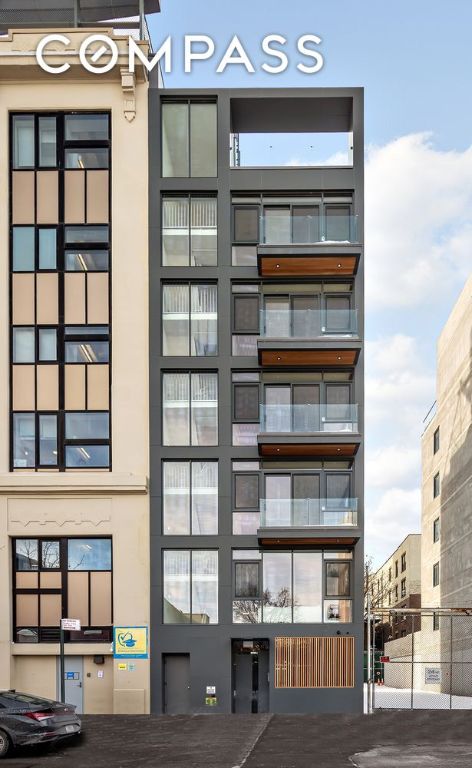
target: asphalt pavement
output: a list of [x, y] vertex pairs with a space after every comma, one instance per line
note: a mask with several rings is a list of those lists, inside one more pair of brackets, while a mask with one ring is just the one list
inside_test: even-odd
[[24, 749], [2, 761], [2, 768], [188, 768], [360, 768], [472, 768], [472, 711], [396, 711], [364, 715], [212, 715], [176, 716], [83, 716], [83, 735], [48, 748]]

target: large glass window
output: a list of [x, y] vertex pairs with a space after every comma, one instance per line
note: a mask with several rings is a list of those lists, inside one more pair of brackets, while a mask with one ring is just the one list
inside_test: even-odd
[[163, 533], [169, 535], [213, 535], [218, 533], [218, 461], [166, 461], [163, 465]]
[[33, 363], [35, 360], [35, 331], [33, 327], [18, 327], [13, 329], [13, 363]]
[[66, 439], [75, 440], [109, 439], [109, 414], [106, 412], [82, 412], [80, 413], [66, 413], [65, 425]]
[[39, 559], [38, 552], [38, 539], [17, 539], [15, 543], [15, 551], [16, 555], [15, 560], [15, 566], [17, 571], [37, 571]]
[[65, 115], [65, 141], [107, 141], [109, 137], [109, 116], [106, 114], [92, 114], [83, 113], [81, 114]]
[[58, 642], [60, 619], [65, 616], [72, 616], [81, 620], [81, 631], [66, 632], [65, 642], [110, 642], [113, 622], [112, 599], [112, 544], [110, 538], [38, 538], [34, 539], [20, 538], [13, 541], [13, 592], [14, 614], [13, 639], [18, 643]]
[[[316, 552], [296, 551], [278, 552], [236, 551], [232, 554], [235, 561], [234, 579], [233, 622], [238, 623], [296, 623], [351, 622], [352, 606], [350, 587], [350, 562], [339, 562], [353, 558], [351, 552]], [[262, 559], [262, 572], [259, 568]]]
[[263, 558], [263, 622], [268, 623], [283, 623], [292, 621], [292, 584], [291, 561], [291, 553], [285, 552], [281, 553], [264, 553]]
[[111, 539], [88, 538], [86, 539], [68, 539], [68, 570], [90, 570], [94, 571], [111, 570]]
[[293, 556], [293, 623], [316, 623], [322, 621], [322, 586], [321, 553], [295, 552]]
[[56, 146], [56, 119], [53, 115], [52, 117], [39, 117], [38, 121], [39, 131], [39, 165], [42, 167], [54, 167], [57, 165]]
[[165, 195], [162, 202], [162, 262], [164, 266], [214, 266], [217, 262], [217, 197], [183, 196], [170, 197]]
[[218, 378], [216, 373], [197, 372], [187, 373], [163, 373], [163, 445], [218, 445]]
[[65, 414], [65, 464], [67, 468], [109, 468], [109, 412], [70, 412]]
[[180, 102], [164, 102], [162, 104], [162, 176], [167, 177], [217, 177], [217, 107], [216, 102], [184, 101]]
[[38, 265], [40, 270], [55, 270], [57, 265], [57, 230], [54, 228], [42, 228], [38, 230], [39, 250], [39, 263]]
[[58, 462], [57, 427], [57, 415], [53, 414], [39, 414], [39, 466], [57, 466]]
[[106, 363], [109, 361], [109, 326], [66, 326], [64, 330], [65, 347], [65, 363], [93, 364]]
[[326, 563], [326, 596], [350, 596], [350, 567], [349, 563], [336, 562], [338, 563]]
[[165, 550], [163, 554], [163, 561], [164, 583], [163, 589], [164, 605], [164, 624], [218, 624], [218, 552], [214, 550]]
[[13, 119], [13, 167], [16, 169], [34, 167], [35, 163], [35, 141], [34, 116], [30, 115], [15, 115]]
[[233, 462], [233, 535], [256, 535], [260, 524], [259, 501], [259, 462], [252, 462]]
[[13, 467], [19, 469], [34, 468], [36, 463], [35, 438], [35, 417], [34, 413], [13, 413]]
[[26, 272], [35, 270], [35, 232], [34, 227], [13, 227], [13, 272], [22, 271]]
[[163, 330], [163, 356], [211, 356], [217, 354], [217, 286], [210, 284], [174, 284], [163, 286], [163, 303], [162, 308]]

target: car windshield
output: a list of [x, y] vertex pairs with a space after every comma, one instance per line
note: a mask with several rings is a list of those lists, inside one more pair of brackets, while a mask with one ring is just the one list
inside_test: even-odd
[[34, 706], [39, 706], [50, 705], [51, 703], [49, 700], [33, 696], [27, 694], [12, 692], [2, 692], [0, 696], [2, 700], [6, 700], [7, 704], [17, 702], [28, 704]]

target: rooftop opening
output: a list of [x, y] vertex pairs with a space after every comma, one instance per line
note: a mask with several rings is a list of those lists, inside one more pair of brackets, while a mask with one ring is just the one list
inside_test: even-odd
[[231, 106], [230, 167], [284, 167], [353, 166], [352, 97], [314, 97], [293, 95], [283, 99], [270, 97], [232, 98]]

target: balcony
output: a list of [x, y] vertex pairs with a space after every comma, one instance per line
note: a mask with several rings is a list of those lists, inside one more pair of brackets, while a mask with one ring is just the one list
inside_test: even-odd
[[260, 406], [260, 432], [258, 436], [259, 453], [263, 456], [334, 457], [353, 457], [357, 451], [360, 443], [360, 437], [358, 431], [358, 406], [354, 404], [277, 404]]
[[358, 538], [358, 527], [357, 498], [338, 498], [321, 499], [317, 498], [297, 499], [291, 499], [261, 499], [261, 507], [260, 526], [258, 530], [258, 536], [260, 543], [268, 544], [301, 543], [355, 543]]
[[263, 309], [260, 313], [260, 339], [321, 339], [329, 337], [338, 338], [351, 338], [358, 335], [357, 310], [336, 309], [328, 310], [307, 309], [303, 310], [282, 309]]

